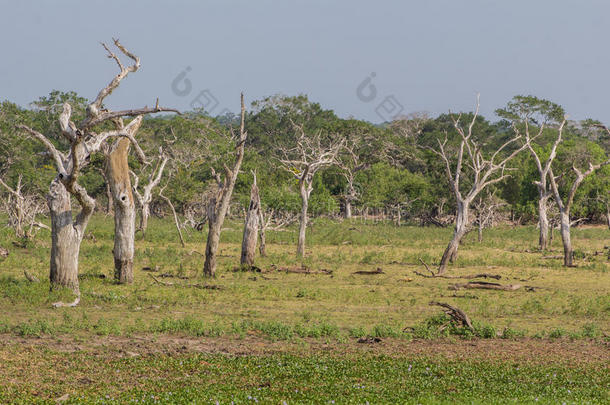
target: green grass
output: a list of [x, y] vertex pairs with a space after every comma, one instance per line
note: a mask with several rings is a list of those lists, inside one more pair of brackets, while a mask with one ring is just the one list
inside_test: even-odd
[[[334, 222], [324, 219], [316, 220], [308, 231], [308, 254], [303, 261], [308, 267], [332, 270], [332, 275], [311, 275], [233, 272], [239, 258], [241, 223], [228, 221], [222, 234], [217, 279], [207, 281], [201, 277], [202, 256], [191, 251], [204, 251], [205, 232], [187, 232], [187, 248], [181, 248], [170, 220], [153, 219], [145, 241], [138, 237], [135, 264], [135, 284], [126, 286], [113, 284], [112, 237], [112, 219], [95, 216], [88, 229], [95, 238], [84, 239], [80, 256], [81, 304], [76, 308], [51, 309], [50, 304], [58, 300], [70, 300], [70, 291], [49, 291], [47, 275], [50, 242], [48, 232], [44, 231], [26, 248], [14, 247], [9, 229], [0, 231], [0, 246], [7, 246], [12, 253], [0, 265], [0, 306], [12, 309], [0, 315], [0, 329], [23, 335], [33, 334], [38, 329], [45, 333], [84, 331], [106, 334], [131, 334], [140, 332], [183, 333], [197, 336], [235, 333], [234, 325], [241, 323], [274, 339], [318, 335], [318, 325], [329, 325], [332, 337], [343, 338], [358, 329], [369, 335], [401, 336], [405, 327], [416, 328], [440, 313], [438, 308], [427, 306], [430, 300], [449, 302], [461, 308], [476, 322], [488, 329], [482, 336], [491, 336], [491, 328], [499, 335], [507, 328], [527, 336], [546, 336], [560, 327], [570, 336], [589, 336], [583, 330], [587, 324], [599, 329], [597, 335], [608, 332], [610, 321], [610, 262], [602, 252], [609, 238], [609, 231], [602, 227], [573, 230], [574, 247], [586, 253], [578, 268], [563, 268], [560, 260], [544, 259], [535, 250], [537, 233], [534, 227], [499, 227], [486, 231], [484, 243], [480, 244], [470, 234], [460, 249], [460, 258], [450, 269], [450, 274], [485, 272], [501, 274], [501, 283], [531, 285], [542, 288], [532, 293], [522, 289], [514, 292], [471, 290], [454, 292], [447, 289], [455, 280], [420, 278], [412, 272], [421, 269], [420, 257], [431, 264], [438, 260], [451, 233], [450, 229], [426, 228], [363, 223], [359, 221]], [[270, 232], [268, 236], [268, 257], [256, 259], [260, 267], [301, 265], [294, 255], [296, 232], [291, 228], [284, 231]], [[163, 286], [155, 283], [148, 272], [140, 270], [144, 266], [161, 268], [158, 272], [191, 279], [168, 278], [175, 286]], [[381, 267], [386, 274], [369, 276], [353, 275], [355, 270], [372, 270]], [[42, 282], [30, 284], [23, 275], [24, 269], [36, 275]], [[223, 290], [200, 289], [188, 285], [218, 284]], [[549, 256], [560, 252], [559, 241], [555, 241]]]
[[[53, 399], [68, 393], [68, 403], [224, 403], [258, 403], [381, 404], [451, 404], [455, 403], [486, 404], [524, 403], [573, 404], [607, 403], [609, 383], [607, 368], [600, 364], [585, 367], [562, 364], [547, 365], [477, 360], [453, 360], [438, 358], [406, 358], [360, 354], [340, 357], [326, 354], [307, 356], [276, 354], [264, 356], [239, 356], [196, 354], [168, 356], [161, 355], [107, 360], [81, 353], [69, 355], [48, 351], [39, 369], [43, 372], [70, 371], [70, 375], [52, 385], [40, 383], [40, 376], [16, 389], [0, 384], [0, 402], [27, 403], [53, 403]], [[58, 370], [53, 359], [62, 359]], [[32, 360], [40, 361], [35, 353]]]

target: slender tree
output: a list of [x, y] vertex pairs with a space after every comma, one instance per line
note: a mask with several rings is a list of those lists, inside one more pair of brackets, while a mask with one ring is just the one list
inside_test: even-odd
[[300, 257], [304, 256], [306, 231], [308, 216], [309, 199], [313, 188], [313, 179], [318, 170], [338, 163], [338, 155], [344, 145], [343, 140], [331, 139], [327, 141], [324, 140], [320, 131], [313, 134], [306, 134], [303, 126], [292, 122], [293, 127], [297, 133], [297, 137], [296, 146], [289, 148], [280, 148], [280, 152], [282, 156], [279, 160], [283, 168], [293, 175], [297, 180], [302, 204], [301, 209], [300, 223], [297, 250], [297, 256]]
[[[508, 154], [507, 149], [518, 141], [522, 136], [515, 135], [498, 147], [489, 157], [485, 158], [481, 145], [473, 138], [473, 131], [479, 112], [479, 96], [477, 95], [476, 109], [468, 126], [464, 127], [461, 123], [461, 114], [457, 118], [452, 116], [453, 124], [461, 138], [455, 159], [451, 157], [447, 147], [447, 134], [444, 141], [438, 140], [438, 149], [428, 148], [439, 156], [444, 163], [446, 177], [457, 204], [454, 234], [443, 254], [436, 275], [440, 276], [445, 275], [449, 261], [453, 262], [457, 258], [459, 243], [470, 229], [470, 206], [479, 193], [490, 185], [500, 182], [509, 176], [506, 172], [508, 162], [528, 146], [528, 141]], [[471, 175], [469, 188], [462, 190], [462, 178], [469, 174]], [[464, 168], [464, 161], [465, 155], [467, 160], [466, 164], [470, 169], [467, 173]]]
[[246, 213], [242, 242], [241, 261], [241, 266], [249, 268], [254, 265], [254, 260], [260, 223], [260, 201], [259, 190], [257, 184], [256, 172], [253, 172], [253, 182], [251, 188], [249, 207]]
[[203, 271], [204, 276], [211, 277], [215, 276], [217, 253], [220, 237], [221, 230], [225, 217], [227, 213], [235, 184], [244, 156], [245, 143], [247, 138], [247, 133], [245, 129], [245, 107], [243, 93], [241, 95], [241, 114], [239, 136], [235, 136], [231, 127], [231, 132], [236, 141], [236, 158], [232, 170], [224, 163], [224, 180], [212, 167], [212, 173], [216, 181], [218, 189], [208, 205], [208, 233], [206, 245], [204, 266]]

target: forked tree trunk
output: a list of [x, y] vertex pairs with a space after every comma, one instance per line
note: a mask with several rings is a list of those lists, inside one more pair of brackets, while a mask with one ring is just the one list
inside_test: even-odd
[[460, 242], [467, 232], [469, 209], [469, 202], [465, 201], [458, 201], [457, 208], [456, 227], [453, 236], [446, 249], [441, 259], [439, 266], [438, 274], [443, 275], [447, 269], [448, 263], [456, 260], [458, 255], [458, 250]]
[[243, 235], [241, 257], [241, 265], [250, 267], [254, 265], [254, 261], [258, 236], [259, 224], [259, 191], [256, 182], [256, 176], [251, 188], [250, 202], [248, 210], [246, 215]]
[[51, 184], [47, 200], [50, 211], [52, 240], [50, 266], [50, 276], [51, 288], [58, 286], [71, 288], [77, 295], [79, 292], [78, 269], [78, 262], [80, 246], [82, 241], [84, 229], [80, 234], [78, 228], [74, 226], [71, 205], [71, 196], [62, 183], [56, 178]]
[[564, 265], [568, 267], [573, 267], [573, 251], [571, 242], [570, 227], [570, 222], [569, 213], [565, 210], [560, 211], [560, 227], [562, 240], [564, 251]]
[[113, 250], [115, 270], [114, 279], [120, 283], [133, 283], [133, 277], [134, 243], [135, 233], [135, 207], [128, 165], [128, 155], [130, 143], [128, 139], [124, 138], [117, 141], [119, 145], [108, 155], [107, 174], [114, 202], [115, 233]]
[[305, 244], [306, 232], [308, 216], [308, 201], [310, 193], [307, 188], [309, 187], [302, 183], [300, 189], [300, 193], [302, 201], [302, 205], [299, 231], [297, 249], [297, 257], [303, 257], [305, 253]]
[[538, 201], [539, 225], [539, 249], [542, 251], [546, 250], [549, 246], [549, 222], [547, 213], [548, 203], [548, 197], [541, 196]]

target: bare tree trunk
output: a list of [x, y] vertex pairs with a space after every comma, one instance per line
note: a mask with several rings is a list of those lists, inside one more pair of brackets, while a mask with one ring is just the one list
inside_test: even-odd
[[140, 223], [139, 227], [142, 233], [142, 236], [144, 239], [148, 224], [148, 220], [150, 216], [150, 202], [143, 202], [141, 206], [141, 210]]
[[396, 224], [399, 228], [401, 225], [401, 209], [400, 204], [397, 209], [397, 217]]
[[309, 193], [305, 184], [306, 183], [302, 183], [300, 189], [300, 193], [302, 201], [302, 205], [299, 231], [297, 249], [297, 257], [303, 257], [305, 253], [305, 244], [308, 210], [308, 205]]
[[133, 283], [133, 271], [135, 227], [135, 207], [128, 167], [128, 155], [130, 143], [129, 139], [123, 138], [118, 141], [116, 148], [108, 155], [107, 174], [114, 202], [115, 219], [114, 256], [115, 272], [114, 277], [116, 282], [122, 283]]
[[478, 242], [481, 243], [482, 243], [483, 239], [483, 222], [480, 220], [479, 219], [478, 226]]
[[259, 224], [259, 212], [260, 208], [259, 203], [260, 200], [259, 195], [259, 191], [256, 182], [256, 175], [254, 175], [254, 181], [251, 188], [250, 204], [246, 215], [243, 235], [241, 257], [241, 266], [253, 266], [258, 236]]
[[259, 236], [260, 238], [259, 253], [262, 257], [266, 257], [266, 233], [267, 223], [265, 221], [262, 211], [261, 203], [260, 198], [260, 193], [258, 196], [258, 205], [259, 209], [258, 213], [259, 219]]
[[610, 203], [607, 203], [606, 206], [606, 215], [607, 225], [610, 231]]
[[546, 250], [549, 246], [549, 224], [547, 212], [548, 204], [548, 197], [543, 197], [541, 196], [538, 201], [539, 223], [539, 233], [540, 231], [539, 240], [539, 249], [542, 251]]
[[78, 260], [80, 247], [83, 235], [79, 235], [78, 231], [73, 225], [70, 194], [59, 180], [55, 179], [51, 184], [49, 193], [47, 199], [50, 211], [52, 240], [50, 266], [50, 277], [51, 287], [58, 286], [71, 288], [77, 295], [79, 291], [78, 270]]
[[457, 258], [459, 245], [461, 240], [467, 231], [469, 210], [469, 204], [465, 201], [458, 201], [456, 224], [454, 234], [443, 255], [439, 266], [438, 275], [443, 275], [446, 271], [448, 263], [456, 260]]
[[352, 208], [351, 201], [348, 199], [346, 199], [345, 204], [345, 208], [344, 217], [345, 219], [349, 219], [352, 218]]
[[[218, 249], [221, 228], [223, 221], [218, 220], [213, 212], [208, 212], [208, 234], [206, 244], [204, 268], [203, 269], [204, 275], [211, 277], [215, 276], [215, 272], [217, 260], [216, 254]], [[215, 199], [209, 202], [212, 206], [216, 205]], [[209, 210], [214, 210], [214, 208], [209, 208]]]
[[562, 210], [560, 213], [560, 224], [561, 234], [564, 250], [564, 265], [568, 267], [573, 267], [573, 251], [571, 241], [569, 212]]

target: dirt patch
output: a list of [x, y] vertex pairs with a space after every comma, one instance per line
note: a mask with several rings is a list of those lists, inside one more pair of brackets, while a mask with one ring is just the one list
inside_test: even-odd
[[550, 340], [530, 339], [504, 340], [500, 339], [478, 340], [421, 340], [383, 339], [379, 342], [359, 343], [357, 338], [344, 342], [327, 343], [321, 340], [309, 339], [301, 340], [297, 343], [284, 341], [274, 342], [255, 335], [250, 335], [240, 339], [227, 337], [211, 338], [200, 338], [166, 335], [142, 335], [129, 337], [111, 336], [46, 336], [38, 338], [24, 338], [2, 333], [0, 337], [0, 357], [10, 357], [13, 351], [48, 350], [58, 352], [84, 352], [102, 356], [109, 359], [116, 358], [155, 355], [176, 355], [194, 353], [225, 354], [230, 355], [264, 355], [285, 353], [309, 355], [316, 352], [339, 355], [359, 354], [384, 355], [399, 357], [443, 357], [451, 359], [521, 361], [537, 364], [552, 362], [576, 364], [597, 363], [608, 363], [610, 359], [610, 343], [599, 340], [581, 339], [577, 340], [561, 339]]

